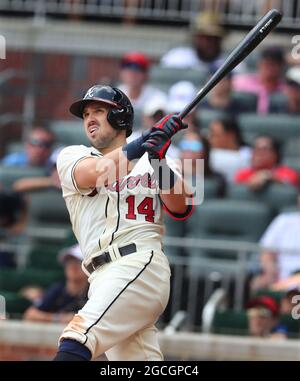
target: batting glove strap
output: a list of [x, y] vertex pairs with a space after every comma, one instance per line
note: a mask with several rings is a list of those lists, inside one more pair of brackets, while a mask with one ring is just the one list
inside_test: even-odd
[[189, 126], [187, 124], [183, 123], [179, 116], [175, 115], [167, 115], [167, 116], [160, 120], [157, 124], [153, 126], [152, 131], [158, 130], [162, 131], [166, 134], [169, 139], [179, 131], [183, 129], [185, 129]]
[[158, 131], [158, 130], [152, 132], [146, 142], [143, 143], [142, 146], [148, 153], [149, 159], [156, 159], [161, 160], [166, 157], [165, 156], [168, 149], [171, 143], [171, 141], [163, 131]]
[[143, 134], [138, 138], [129, 143], [125, 144], [122, 148], [122, 150], [127, 157], [128, 160], [131, 161], [135, 159], [138, 159], [143, 156], [143, 155], [146, 151], [145, 147], [143, 147], [143, 143], [147, 140], [150, 135], [150, 130], [143, 132]]

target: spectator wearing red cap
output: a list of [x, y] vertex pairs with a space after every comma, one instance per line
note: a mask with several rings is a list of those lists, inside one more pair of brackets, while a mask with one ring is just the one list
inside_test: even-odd
[[273, 298], [269, 296], [261, 296], [253, 299], [249, 301], [247, 305], [248, 327], [248, 331], [250, 336], [256, 337], [260, 337], [282, 339], [287, 338], [287, 328], [279, 323], [279, 318], [280, 310], [279, 306]]
[[166, 95], [160, 90], [154, 87], [147, 84], [149, 78], [149, 74], [150, 62], [148, 58], [145, 54], [138, 52], [132, 52], [123, 56], [121, 63], [120, 77], [121, 83], [118, 87], [128, 96], [135, 110], [142, 111], [147, 104], [156, 97], [162, 97]]

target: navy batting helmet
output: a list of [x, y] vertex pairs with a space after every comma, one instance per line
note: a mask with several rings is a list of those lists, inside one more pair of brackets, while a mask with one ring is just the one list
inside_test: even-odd
[[111, 108], [108, 113], [107, 119], [113, 128], [121, 130], [126, 130], [126, 137], [130, 136], [132, 132], [133, 123], [134, 115], [134, 111], [131, 103], [129, 99], [120, 89], [113, 87], [109, 86], [95, 85], [88, 90], [85, 95], [83, 99], [75, 102], [70, 106], [70, 112], [74, 115], [78, 117], [83, 118], [83, 112], [84, 108], [88, 102], [93, 101], [97, 101], [105, 103], [111, 106]]

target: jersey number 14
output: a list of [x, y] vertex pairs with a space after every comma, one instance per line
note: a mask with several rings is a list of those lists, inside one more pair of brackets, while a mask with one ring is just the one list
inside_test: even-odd
[[[149, 222], [154, 222], [154, 215], [155, 213], [153, 207], [153, 198], [149, 197], [145, 197], [137, 207], [137, 213], [141, 215], [145, 215], [145, 220]], [[128, 205], [128, 213], [126, 214], [126, 218], [129, 219], [136, 220], [135, 205], [135, 195], [131, 195], [126, 198], [126, 201]]]

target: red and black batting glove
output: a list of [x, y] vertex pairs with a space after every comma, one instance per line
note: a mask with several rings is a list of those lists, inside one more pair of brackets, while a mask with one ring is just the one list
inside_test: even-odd
[[149, 159], [156, 159], [160, 160], [164, 159], [167, 151], [171, 143], [171, 139], [169, 138], [168, 138], [167, 134], [162, 131], [158, 130], [152, 132], [151, 133], [148, 139], [142, 145], [142, 146], [148, 153]]
[[162, 131], [166, 134], [169, 139], [179, 131], [187, 128], [189, 126], [188, 125], [184, 123], [178, 115], [174, 115], [170, 114], [161, 119], [159, 122], [152, 127], [151, 132], [156, 131]]

